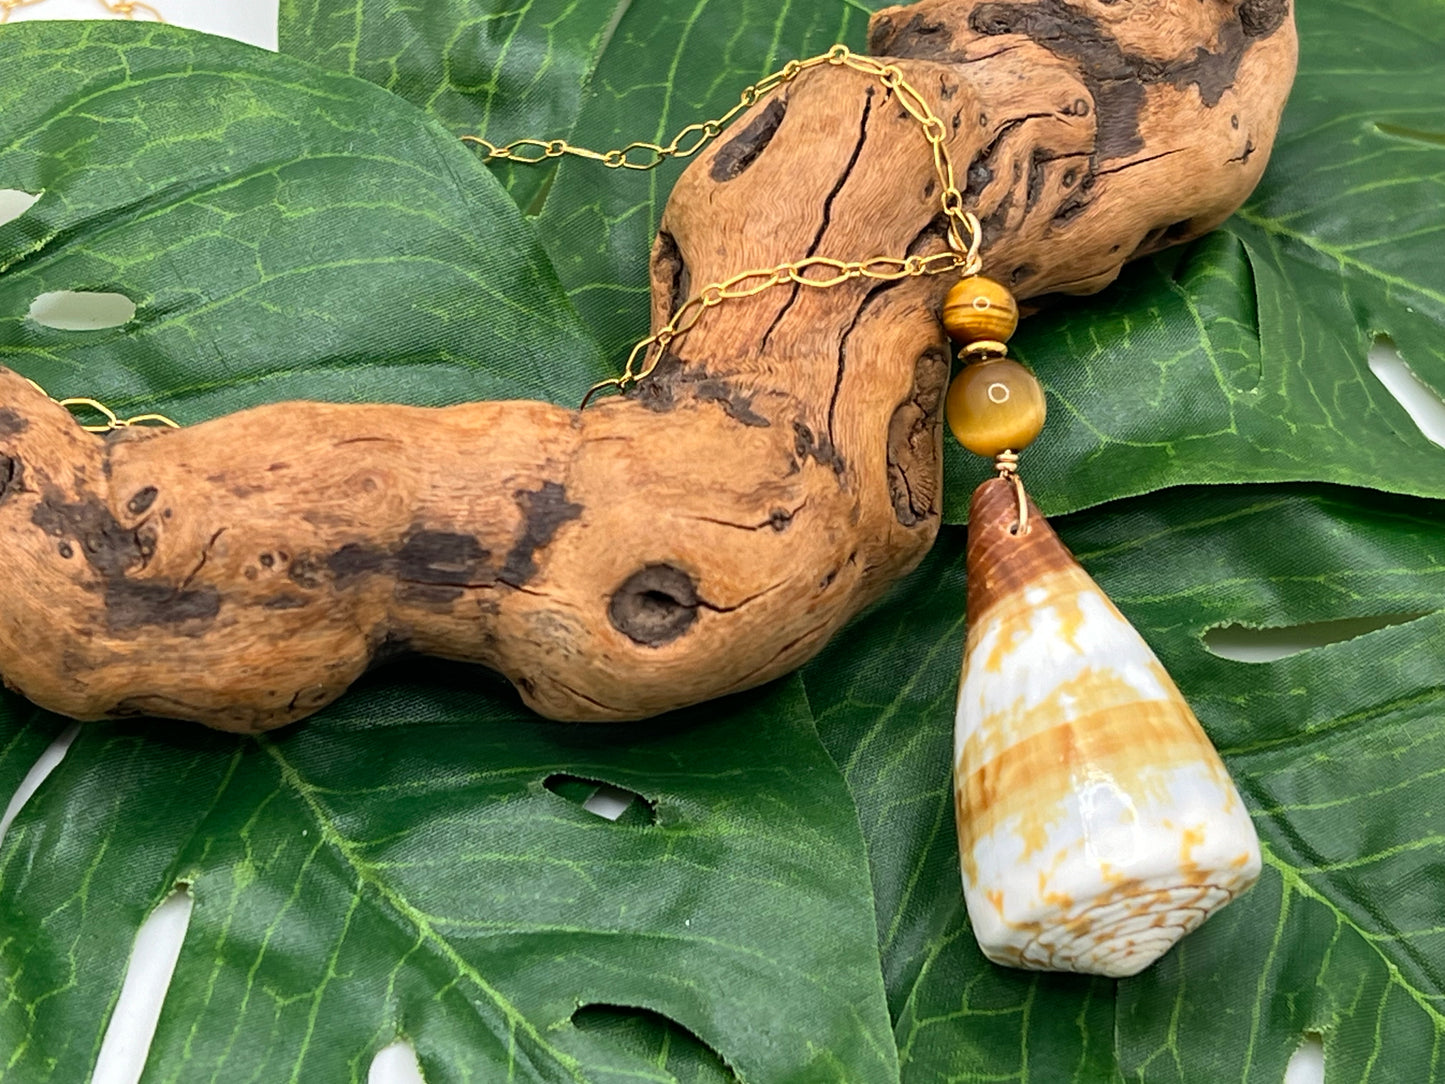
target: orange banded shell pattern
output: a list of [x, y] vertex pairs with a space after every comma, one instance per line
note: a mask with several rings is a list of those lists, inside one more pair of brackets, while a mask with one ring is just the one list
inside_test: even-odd
[[955, 795], [965, 896], [973, 929], [986, 955], [997, 963], [1030, 969], [1074, 971], [1121, 977], [1137, 973], [1257, 879], [1261, 862], [1257, 834], [1228, 772], [1188, 705], [1148, 646], [1032, 507], [1026, 534], [1012, 534], [1019, 512], [1013, 485], [1003, 478], [987, 481], [973, 494], [968, 555], [968, 630], [956, 724]]

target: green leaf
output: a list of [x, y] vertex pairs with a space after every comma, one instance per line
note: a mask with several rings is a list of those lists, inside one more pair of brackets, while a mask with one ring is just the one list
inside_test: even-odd
[[[135, 927], [178, 881], [196, 897], [193, 917], [152, 1050], [153, 1079], [363, 1080], [372, 1053], [402, 1033], [415, 1043], [428, 1080], [725, 1080], [718, 1062], [684, 1033], [661, 1064], [628, 1029], [619, 1040], [593, 1016], [573, 1027], [579, 1005], [636, 1006], [682, 1024], [748, 1081], [894, 1080], [897, 1073], [874, 943], [866, 865], [849, 794], [817, 738], [797, 679], [706, 714], [628, 732], [537, 724], [502, 684], [461, 666], [412, 664], [407, 673], [376, 680], [318, 719], [270, 738], [249, 739], [143, 724], [91, 724], [18, 821], [0, 852], [0, 911], [7, 935], [0, 950], [0, 1048], [13, 1053], [0, 1078], [34, 1084], [85, 1079], [118, 992]], [[612, 824], [546, 788], [556, 774], [603, 780], [643, 795], [653, 810], [643, 825]], [[0, 741], [11, 742], [29, 713], [8, 695], [0, 708]], [[766, 731], [767, 743], [739, 743], [737, 734]]]
[[[722, 1059], [749, 1080], [894, 1079], [897, 1075], [871, 923], [864, 850], [847, 790], [818, 741], [797, 681], [693, 717], [692, 730], [584, 731], [526, 725], [514, 693], [475, 671], [416, 665], [410, 678], [371, 684], [317, 722], [260, 742], [137, 726], [88, 726], [56, 775], [16, 821], [0, 852], [0, 1079], [74, 1081], [89, 1073], [141, 919], [180, 882], [197, 898], [191, 928], [152, 1053], [153, 1078], [361, 1079], [371, 1053], [401, 1032], [414, 1040], [431, 1079], [626, 1080], [717, 1079]], [[548, 392], [588, 373], [596, 357], [517, 211], [467, 152], [399, 100], [361, 81], [171, 28], [46, 23], [0, 33], [0, 69], [20, 75], [4, 89], [0, 178], [46, 195], [0, 234], [3, 353], [7, 362], [54, 387], [193, 417], [286, 393], [423, 399]], [[115, 332], [65, 333], [40, 328], [22, 316], [33, 294], [62, 287], [123, 289], [140, 302], [136, 322]], [[608, 781], [646, 794], [656, 815], [609, 825], [543, 785], [553, 774]], [[16, 782], [59, 725], [8, 695], [0, 705], [0, 782]], [[630, 1030], [572, 1026], [573, 1012], [592, 1004], [648, 1009], [688, 1031]], [[767, 751], [735, 743], [736, 730], [768, 732]]]
[[[633, 140], [665, 142], [687, 124], [722, 115], [735, 104], [742, 89], [794, 57], [817, 55], [839, 40], [861, 50], [869, 11], [884, 4], [837, 0], [776, 4], [770, 0], [634, 0], [601, 60], [573, 137], [581, 145], [597, 148], [620, 147]], [[675, 161], [647, 174], [605, 169], [586, 161], [564, 163], [535, 222], [572, 301], [619, 369], [633, 343], [647, 333], [649, 314], [648, 256], [666, 199], [683, 165]]]
[[[946, 774], [962, 615], [962, 531], [948, 531], [925, 566], [797, 680], [644, 728], [584, 730], [534, 724], [494, 678], [428, 662], [372, 677], [321, 719], [256, 742], [152, 723], [91, 725], [0, 844], [0, 1081], [85, 1080], [116, 999], [135, 927], [180, 882], [196, 905], [146, 1079], [362, 1080], [372, 1053], [400, 1034], [415, 1043], [429, 1080], [859, 1081], [987, 1080], [1277, 1080], [1303, 1033], [1319, 1030], [1339, 1079], [1421, 1081], [1444, 1075], [1441, 879], [1444, 505], [1322, 486], [1170, 491], [1063, 520], [1061, 531], [1164, 657], [1230, 761], [1267, 844], [1264, 881], [1145, 975], [1122, 983], [1011, 973], [981, 960], [961, 912]], [[454, 136], [482, 125], [496, 138], [559, 132], [603, 148], [721, 113], [757, 75], [840, 39], [858, 47], [871, 0], [665, 4], [617, 5], [467, 5], [410, 6], [287, 0], [285, 40], [339, 74], [163, 27], [30, 25], [0, 29], [0, 186], [45, 192], [38, 205], [0, 230], [0, 359], [64, 393], [94, 393], [127, 412], [160, 408], [188, 420], [284, 397], [434, 401], [518, 395], [573, 401], [645, 327], [645, 255], [673, 173], [637, 177], [577, 161], [509, 190], [533, 208], [576, 310], [517, 207]], [[1055, 511], [1190, 481], [1316, 479], [1437, 495], [1441, 460], [1363, 367], [1369, 340], [1388, 332], [1424, 382], [1440, 389], [1445, 260], [1435, 239], [1445, 144], [1437, 122], [1443, 30], [1426, 0], [1358, 7], [1325, 0], [1300, 10], [1304, 66], [1275, 159], [1255, 201], [1220, 234], [1127, 271], [1119, 287], [1032, 319], [1018, 343], [1049, 385], [1055, 422], [1026, 461], [1031, 488]], [[1214, 657], [1200, 640], [1209, 627], [1414, 616], [1429, 615], [1268, 665]], [[118, 289], [139, 303], [137, 319], [119, 331], [53, 332], [24, 319], [32, 297], [52, 289]], [[0, 695], [0, 798], [65, 724]], [[632, 789], [653, 802], [608, 824], [579, 807], [590, 779]], [[975, 474], [949, 463], [954, 519]], [[423, 112], [352, 75], [391, 85]]]
[[[425, 5], [394, 5], [365, 0], [282, 0], [279, 13], [280, 51], [375, 83], [425, 110], [452, 132], [476, 134], [500, 144], [519, 138], [564, 139], [571, 135], [596, 65], [632, 0], [528, 0], [520, 4], [478, 3], [467, 0], [435, 0]], [[555, 163], [546, 168], [499, 165], [498, 175], [517, 203], [524, 207], [546, 191]]]
[[[1073, 517], [1056, 524], [1084, 564], [1157, 650], [1230, 764], [1263, 838], [1266, 868], [1261, 883], [1139, 977], [1118, 982], [1016, 972], [986, 964], [973, 943], [962, 906], [948, 769], [963, 626], [964, 531], [950, 529], [920, 570], [804, 671], [821, 734], [857, 800], [873, 867], [883, 963], [905, 1080], [1281, 1080], [1289, 1057], [1309, 1030], [1326, 1034], [1327, 1062], [1338, 1078], [1433, 1079], [1445, 1066], [1445, 936], [1438, 891], [1445, 810], [1433, 797], [1445, 772], [1445, 609], [1445, 504], [1326, 488], [1253, 488], [1235, 491], [1186, 489]], [[1269, 663], [1249, 664], [1219, 658], [1205, 646], [1204, 633], [1225, 624], [1268, 627], [1421, 614], [1426, 616]]]
[[[605, 369], [598, 350], [565, 298], [539, 245], [509, 199], [462, 145], [409, 105], [369, 84], [237, 44], [151, 24], [43, 22], [6, 26], [0, 38], [0, 185], [44, 194], [30, 210], [0, 229], [0, 361], [62, 395], [93, 395], [124, 414], [160, 410], [186, 422], [265, 401], [299, 398], [430, 403], [520, 396], [574, 402]], [[60, 290], [120, 292], [137, 303], [136, 317], [123, 327], [100, 331], [56, 331], [26, 318], [34, 297]]]
[[[1188, 248], [1131, 269], [1104, 297], [1074, 300], [1024, 324], [1016, 343], [1049, 387], [1052, 421], [1028, 460], [1032, 490], [1044, 508], [1062, 512], [1179, 483], [1285, 480], [1333, 481], [1420, 495], [1445, 496], [1445, 451], [1428, 439], [1368, 368], [1367, 355], [1377, 335], [1390, 335], [1418, 379], [1445, 399], [1445, 135], [1445, 84], [1438, 5], [1422, 0], [1400, 0], [1364, 9], [1337, 2], [1299, 4], [1300, 69], [1269, 168], [1253, 198], [1223, 229]], [[959, 453], [950, 463], [947, 489], [951, 522], [964, 519], [966, 496], [982, 469]]]
[[[1437, 20], [1427, 0], [1397, 0], [1364, 13], [1333, 0], [1300, 8], [1301, 72], [1268, 172], [1250, 204], [1212, 237], [1130, 268], [1104, 297], [1060, 300], [1024, 324], [1014, 346], [1047, 385], [1053, 421], [1028, 457], [1032, 489], [1045, 511], [1061, 513], [1182, 483], [1308, 480], [1364, 485], [1404, 493], [1445, 496], [1445, 452], [1428, 440], [1368, 368], [1366, 357], [1376, 335], [1391, 334], [1418, 378], [1445, 398], [1445, 250], [1439, 213], [1445, 169], [1445, 127], [1437, 121], [1445, 87]], [[595, 149], [666, 138], [688, 122], [718, 115], [734, 103], [739, 89], [793, 56], [813, 55], [837, 40], [861, 48], [868, 13], [882, 4], [825, 0], [782, 6], [632, 0], [630, 6], [537, 11], [497, 5], [460, 21], [449, 4], [424, 17], [371, 0], [311, 0], [304, 13], [289, 0], [282, 45], [374, 78], [428, 107], [459, 133], [478, 126], [435, 87], [477, 25], [504, 25], [506, 48], [546, 60], [529, 69], [527, 88], [507, 114], [506, 137], [562, 135]], [[538, 168], [547, 185], [514, 190], [524, 202], [543, 197], [536, 225], [569, 294], [616, 367], [648, 326], [647, 253], [680, 163], [643, 175], [573, 160]], [[988, 468], [948, 442], [945, 519], [964, 521], [967, 495]], [[469, 109], [489, 109], [509, 68], [493, 44], [471, 43], [478, 71]], [[1422, 28], [1402, 43], [1401, 26]], [[547, 103], [566, 101], [565, 117]]]

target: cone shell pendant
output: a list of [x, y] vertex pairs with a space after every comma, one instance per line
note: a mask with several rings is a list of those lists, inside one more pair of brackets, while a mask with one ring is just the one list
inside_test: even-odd
[[1261, 860], [1257, 834], [1225, 766], [1158, 659], [1030, 505], [1026, 531], [1015, 534], [1020, 508], [1013, 480], [998, 476], [973, 494], [968, 543], [968, 630], [956, 722], [954, 780], [966, 905], [978, 942], [991, 961], [1020, 968], [1083, 972], [1118, 977], [1136, 974], [1258, 878]]

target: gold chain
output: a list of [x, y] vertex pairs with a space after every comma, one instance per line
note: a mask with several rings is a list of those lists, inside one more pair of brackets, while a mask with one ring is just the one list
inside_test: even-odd
[[[828, 289], [858, 279], [886, 282], [956, 272], [965, 277], [980, 271], [981, 230], [977, 218], [965, 209], [946, 144], [947, 128], [897, 66], [855, 53], [840, 43], [822, 54], [805, 60], [790, 60], [784, 67], [744, 89], [737, 104], [717, 119], [687, 125], [667, 145], [639, 141], [603, 153], [575, 146], [564, 140], [519, 139], [499, 146], [473, 134], [461, 138], [484, 148], [484, 161], [511, 161], [530, 165], [567, 155], [598, 161], [611, 168], [650, 170], [670, 159], [693, 156], [722, 131], [730, 121], [773, 89], [791, 82], [802, 72], [825, 64], [845, 67], [879, 79], [922, 127], [941, 186], [940, 204], [947, 223], [947, 250], [927, 256], [878, 255], [855, 261], [816, 256], [748, 270], [707, 286], [681, 304], [663, 327], [634, 344], [621, 376], [595, 384], [583, 399], [584, 408], [597, 392], [610, 388], [622, 391], [652, 374], [669, 346], [692, 329], [707, 311], [727, 301], [754, 296], [776, 286], [790, 283], [816, 289]], [[106, 424], [83, 427], [98, 433], [147, 423], [179, 427], [163, 415], [147, 414], [123, 420], [94, 399], [80, 397], [54, 401], [69, 408], [98, 411]], [[131, 17], [135, 8], [143, 9], [161, 18], [154, 8], [137, 0], [98, 0], [111, 11]], [[0, 22], [4, 22], [13, 8], [44, 0], [0, 0]]]
[[[856, 261], [811, 257], [766, 268], [751, 269], [709, 285], [683, 303], [663, 327], [634, 345], [622, 375], [596, 384], [583, 399], [584, 407], [596, 393], [611, 387], [621, 391], [651, 374], [671, 344], [694, 327], [706, 311], [728, 300], [751, 297], [774, 286], [791, 283], [825, 290], [857, 278], [886, 281], [957, 271], [962, 276], [978, 273], [981, 232], [976, 217], [965, 209], [946, 144], [947, 128], [897, 66], [854, 53], [846, 46], [838, 43], [825, 53], [803, 60], [791, 60], [782, 68], [742, 91], [738, 103], [717, 119], [687, 125], [667, 144], [638, 141], [603, 152], [577, 147], [564, 140], [521, 139], [499, 145], [470, 134], [461, 138], [484, 148], [484, 161], [509, 161], [532, 165], [564, 155], [599, 161], [610, 168], [650, 170], [673, 158], [685, 158], [697, 153], [740, 113], [758, 102], [764, 94], [795, 79], [802, 72], [825, 64], [847, 68], [878, 78], [922, 126], [941, 186], [940, 201], [947, 223], [948, 251], [927, 257], [879, 255]], [[822, 275], [808, 274], [820, 268]]]
[[[156, 22], [164, 23], [166, 20], [156, 8], [139, 0], [96, 0], [100, 5], [110, 12], [128, 19], [135, 19], [137, 11], [143, 12]], [[0, 0], [0, 24], [8, 22], [13, 10], [45, 2], [45, 0]]]
[[40, 393], [73, 413], [83, 410], [91, 410], [105, 419], [102, 424], [82, 424], [81, 428], [87, 432], [96, 433], [106, 433], [120, 429], [145, 426], [180, 428], [178, 423], [161, 414], [149, 413], [122, 419], [103, 403], [88, 397], [74, 397], [57, 400], [50, 396], [41, 385], [32, 379], [27, 378], [27, 382]]

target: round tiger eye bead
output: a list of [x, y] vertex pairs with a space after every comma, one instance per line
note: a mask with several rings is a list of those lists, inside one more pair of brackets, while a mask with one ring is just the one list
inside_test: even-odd
[[1001, 284], [982, 276], [971, 276], [960, 281], [950, 290], [945, 300], [942, 316], [946, 331], [953, 340], [962, 344], [983, 340], [1006, 342], [1016, 329], [1019, 317], [1017, 303], [1012, 294]]
[[997, 359], [969, 365], [954, 378], [947, 393], [946, 414], [949, 425], [956, 438], [969, 452], [992, 458], [1005, 450], [1020, 451], [1035, 439], [1045, 424], [1046, 406], [1043, 390], [1031, 372], [1011, 359]]

